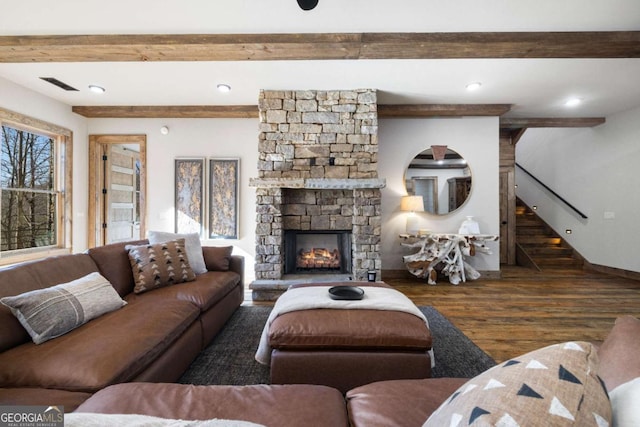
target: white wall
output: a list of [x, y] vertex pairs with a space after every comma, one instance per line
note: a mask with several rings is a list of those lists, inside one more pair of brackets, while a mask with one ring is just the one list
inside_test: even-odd
[[[424, 213], [425, 227], [444, 232], [455, 232], [466, 215], [474, 214], [483, 232], [497, 234], [499, 229], [498, 206], [498, 122], [496, 118], [474, 118], [470, 119], [442, 119], [418, 120], [386, 119], [380, 121], [379, 132], [380, 153], [379, 158], [379, 174], [387, 179], [387, 188], [383, 190], [383, 234], [382, 245], [383, 269], [404, 269], [400, 255], [408, 253], [399, 244], [398, 236], [405, 228], [404, 214], [398, 211], [400, 197], [405, 194], [403, 177], [405, 168], [415, 155], [432, 144], [446, 144], [468, 159], [474, 179], [474, 186], [468, 203], [458, 212], [437, 218]], [[248, 282], [252, 280], [255, 249], [255, 189], [248, 187], [249, 178], [257, 177], [258, 124], [256, 119], [90, 119], [88, 132], [92, 134], [109, 133], [143, 133], [147, 135], [148, 191], [148, 229], [173, 230], [173, 159], [180, 156], [221, 157], [239, 157], [241, 162], [240, 219], [240, 239], [232, 241], [222, 240], [206, 242], [215, 245], [234, 244], [237, 253], [246, 256]], [[473, 263], [481, 270], [500, 270], [497, 244], [493, 256], [477, 256]], [[159, 130], [165, 124], [171, 129], [168, 135], [161, 135]]]
[[[637, 239], [640, 234], [640, 224], [637, 218], [640, 211], [640, 176], [637, 172], [640, 164], [640, 107], [608, 117], [605, 124], [593, 128], [579, 129], [528, 129], [516, 147], [517, 162], [586, 215], [588, 219], [583, 219], [556, 199], [516, 168], [517, 195], [530, 206], [538, 205], [537, 213], [591, 263], [640, 272], [640, 259], [637, 248]], [[613, 213], [614, 218], [605, 219], [605, 213]], [[571, 229], [573, 234], [565, 235], [565, 229]]]
[[[234, 253], [245, 256], [246, 271], [245, 279], [248, 283], [254, 279], [255, 231], [255, 189], [249, 187], [249, 177], [257, 177], [257, 166], [258, 124], [257, 119], [89, 119], [88, 134], [147, 134], [147, 230], [174, 231], [174, 159], [178, 157], [233, 158], [240, 158], [240, 182], [239, 239], [230, 240], [222, 239], [203, 241], [204, 245], [219, 246], [234, 245]], [[162, 136], [159, 129], [163, 126], [169, 126], [170, 133]]]
[[[412, 253], [412, 249], [401, 247], [398, 235], [406, 231], [406, 213], [399, 210], [400, 198], [406, 194], [404, 182], [404, 173], [411, 160], [419, 153], [431, 145], [447, 145], [466, 159], [471, 170], [472, 180], [472, 190], [467, 202], [455, 212], [439, 216], [427, 213], [419, 213], [420, 228], [425, 228], [436, 232], [455, 233], [467, 215], [472, 215], [479, 224], [481, 233], [486, 234], [499, 234], [499, 123], [497, 117], [481, 117], [476, 118], [436, 119], [379, 119], [379, 177], [386, 178], [387, 186], [382, 191], [382, 270], [401, 270], [405, 268], [401, 256]], [[479, 255], [469, 260], [472, 265], [482, 271], [499, 271], [499, 243], [491, 242], [492, 255]]]
[[[71, 112], [70, 107], [0, 78], [0, 103], [1, 107], [69, 128], [74, 133], [73, 216], [74, 252], [81, 252], [87, 248], [88, 134], [147, 134], [148, 229], [173, 231], [174, 183], [173, 160], [177, 157], [195, 156], [202, 157], [240, 157], [240, 238], [236, 240], [215, 240], [204, 243], [214, 245], [234, 245], [234, 253], [246, 256], [247, 281], [252, 281], [255, 250], [255, 189], [249, 187], [249, 178], [257, 177], [258, 124], [256, 119], [87, 119]], [[404, 269], [401, 256], [411, 252], [400, 246], [398, 235], [405, 231], [405, 213], [399, 212], [400, 197], [406, 194], [404, 187], [404, 170], [416, 154], [433, 144], [446, 144], [468, 160], [474, 181], [469, 201], [456, 212], [442, 216], [420, 214], [421, 227], [441, 232], [455, 232], [467, 215], [473, 215], [479, 223], [483, 233], [499, 234], [498, 185], [498, 118], [465, 118], [460, 119], [381, 119], [379, 125], [379, 176], [387, 179], [387, 187], [382, 190], [382, 252], [383, 269]], [[499, 270], [499, 252], [497, 242], [493, 248], [494, 256], [476, 256], [471, 263], [482, 271]], [[160, 128], [163, 124], [170, 127], [169, 135], [160, 135]]]
[[87, 120], [71, 111], [71, 107], [56, 101], [8, 81], [0, 77], [0, 107], [60, 126], [69, 129], [73, 132], [73, 193], [72, 202], [73, 210], [72, 227], [74, 252], [83, 252], [87, 247], [87, 220], [86, 216], [88, 199], [87, 159], [88, 155]]

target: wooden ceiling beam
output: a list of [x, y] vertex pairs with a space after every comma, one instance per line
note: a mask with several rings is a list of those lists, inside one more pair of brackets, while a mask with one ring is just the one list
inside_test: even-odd
[[0, 36], [0, 63], [61, 62], [201, 61], [288, 60], [403, 59], [510, 58], [640, 58], [640, 31], [606, 31], [602, 32], [475, 32], [453, 33], [310, 33], [288, 34], [206, 34], [94, 35], [6, 36]]
[[563, 118], [522, 118], [500, 117], [500, 128], [503, 129], [539, 128], [556, 128], [560, 127], [564, 128], [583, 127], [593, 127], [605, 123], [606, 119], [603, 117], [583, 117], [577, 118], [573, 117]]
[[[254, 105], [228, 105], [178, 106], [172, 105], [170, 106], [73, 106], [71, 111], [89, 118], [258, 118], [258, 107]], [[390, 105], [378, 104], [378, 117], [452, 117], [475, 116], [499, 116], [508, 112], [511, 106], [510, 104], [420, 104]]]
[[365, 33], [362, 37], [361, 59], [437, 59], [490, 58], [632, 58], [640, 56], [640, 31], [625, 31], [623, 32], [475, 32], [453, 33]]
[[188, 106], [73, 106], [72, 111], [85, 117], [92, 118], [257, 118], [259, 114], [258, 105], [209, 105], [197, 106], [192, 105]]
[[511, 108], [511, 104], [378, 104], [378, 117], [451, 117], [474, 116], [500, 116], [508, 112]]

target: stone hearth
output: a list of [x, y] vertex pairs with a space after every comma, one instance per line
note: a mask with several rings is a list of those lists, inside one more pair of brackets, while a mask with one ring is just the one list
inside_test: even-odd
[[[377, 114], [376, 91], [367, 89], [348, 91], [261, 91], [259, 100], [260, 120], [258, 177], [251, 180], [250, 185], [256, 187], [257, 208], [255, 281], [250, 285], [255, 300], [270, 300], [276, 298], [293, 283], [321, 281], [366, 280], [368, 270], [374, 270], [380, 278], [381, 191], [386, 181], [377, 177]], [[286, 230], [331, 230], [351, 232], [351, 274], [337, 274], [285, 275], [286, 257], [296, 255], [285, 253], [284, 236]]]

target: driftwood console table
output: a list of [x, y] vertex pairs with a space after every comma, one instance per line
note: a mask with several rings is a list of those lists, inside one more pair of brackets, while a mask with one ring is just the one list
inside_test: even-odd
[[495, 235], [482, 235], [437, 234], [418, 235], [400, 234], [403, 246], [420, 249], [412, 255], [403, 256], [404, 262], [409, 272], [418, 277], [427, 279], [428, 284], [435, 286], [438, 272], [434, 267], [441, 265], [441, 270], [449, 279], [450, 283], [456, 285], [467, 280], [474, 280], [480, 277], [480, 273], [464, 260], [464, 256], [473, 256], [477, 253], [492, 254], [491, 250], [486, 246], [486, 242], [498, 240], [499, 236]]

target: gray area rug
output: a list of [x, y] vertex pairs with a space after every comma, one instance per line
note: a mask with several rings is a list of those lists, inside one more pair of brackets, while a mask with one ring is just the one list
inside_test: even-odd
[[[232, 385], [269, 384], [269, 368], [256, 362], [254, 358], [262, 330], [272, 307], [262, 306], [241, 306], [230, 319], [221, 332], [214, 340], [196, 359], [180, 379], [180, 383], [204, 385]], [[485, 353], [433, 307], [419, 307], [428, 319], [434, 342], [434, 350], [436, 365], [432, 372], [432, 377], [455, 377], [470, 378], [495, 365], [495, 361]]]

